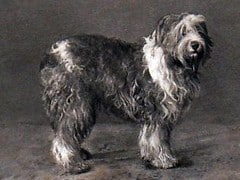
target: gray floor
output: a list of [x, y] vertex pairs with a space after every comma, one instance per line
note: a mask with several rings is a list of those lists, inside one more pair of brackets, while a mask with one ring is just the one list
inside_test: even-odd
[[[240, 143], [239, 100], [240, 84], [239, 80], [240, 74], [240, 35], [240, 5], [239, 0], [212, 0], [208, 1], [202, 0], [184, 0], [180, 1], [168, 0], [155, 1], [151, 0], [146, 1], [126, 0], [106, 0], [102, 1], [92, 0], [85, 1], [77, 0], [34, 0], [30, 1], [24, 0], [0, 0], [0, 102], [0, 179], [107, 179], [234, 179], [240, 179]], [[202, 13], [207, 17], [209, 33], [215, 42], [212, 58], [202, 70], [202, 88], [201, 97], [195, 101], [193, 107], [186, 117], [184, 122], [175, 128], [173, 144], [177, 153], [184, 162], [181, 167], [168, 170], [149, 170], [145, 169], [138, 157], [137, 137], [138, 127], [134, 124], [125, 122], [114, 117], [102, 114], [98, 117], [98, 122], [91, 136], [85, 145], [92, 151], [94, 167], [90, 172], [76, 176], [70, 176], [60, 175], [61, 171], [54, 164], [49, 152], [50, 142], [53, 135], [46, 117], [43, 111], [39, 93], [38, 72], [38, 67], [44, 51], [51, 42], [65, 36], [82, 33], [96, 33], [119, 38], [133, 42], [141, 41], [141, 37], [146, 36], [151, 32], [160, 16], [171, 13], [187, 12], [185, 11]]]

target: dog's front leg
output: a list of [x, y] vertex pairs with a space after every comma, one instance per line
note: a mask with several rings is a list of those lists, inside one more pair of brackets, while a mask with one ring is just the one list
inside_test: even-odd
[[173, 154], [170, 147], [170, 141], [169, 143], [170, 137], [170, 133], [171, 129], [168, 125], [164, 124], [160, 124], [159, 122], [148, 122], [143, 125], [141, 131], [140, 130], [139, 141], [140, 151], [142, 159], [148, 164], [157, 168], [171, 168], [177, 165], [177, 160], [175, 156]]

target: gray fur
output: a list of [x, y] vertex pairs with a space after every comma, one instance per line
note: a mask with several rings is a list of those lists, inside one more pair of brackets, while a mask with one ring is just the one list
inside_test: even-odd
[[100, 106], [116, 114], [119, 114], [143, 124], [139, 137], [139, 142], [141, 157], [152, 166], [159, 168], [170, 168], [176, 166], [178, 162], [170, 147], [170, 133], [174, 124], [178, 121], [189, 107], [192, 101], [199, 93], [200, 88], [198, 71], [199, 65], [204, 63], [209, 56], [212, 43], [207, 31], [204, 17], [200, 15], [185, 14], [166, 16], [160, 20], [156, 28], [150, 36], [145, 38], [146, 42], [144, 45], [129, 43], [112, 38], [107, 38], [97, 35], [85, 35], [70, 37], [54, 43], [41, 63], [41, 82], [43, 89], [42, 97], [48, 117], [55, 132], [55, 139], [53, 140], [52, 151], [57, 162], [64, 167], [67, 172], [80, 173], [88, 171], [90, 168], [84, 159], [86, 151], [81, 148], [81, 144], [90, 133], [95, 122], [96, 112]]

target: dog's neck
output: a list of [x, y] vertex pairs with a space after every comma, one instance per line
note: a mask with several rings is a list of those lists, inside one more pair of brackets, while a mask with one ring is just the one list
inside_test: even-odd
[[190, 98], [191, 99], [199, 95], [199, 86], [198, 82], [190, 78], [187, 81], [185, 78], [186, 74], [184, 73], [184, 69], [178, 68], [178, 69], [169, 66], [169, 62], [167, 61], [170, 61], [166, 55], [164, 53], [163, 49], [155, 44], [155, 40], [153, 37], [149, 36], [149, 37], [145, 38], [146, 43], [143, 47], [144, 59], [145, 63], [153, 81], [158, 86], [163, 90], [165, 95], [170, 101], [179, 103], [183, 102], [186, 97]]

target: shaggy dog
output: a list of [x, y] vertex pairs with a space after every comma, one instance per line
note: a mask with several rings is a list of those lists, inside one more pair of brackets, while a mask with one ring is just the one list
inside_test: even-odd
[[162, 18], [158, 23], [156, 28], [150, 36], [146, 37], [144, 45], [130, 43], [97, 35], [85, 35], [69, 37], [54, 43], [48, 51], [40, 66], [41, 72], [41, 83], [43, 87], [42, 98], [55, 135], [52, 144], [52, 152], [58, 164], [62, 165], [67, 172], [74, 173], [80, 173], [88, 171], [90, 167], [85, 160], [90, 153], [81, 148], [81, 144], [90, 133], [95, 123], [96, 111], [100, 105], [105, 108], [115, 113], [120, 113], [142, 124], [139, 139], [140, 154], [144, 161], [157, 168], [170, 168], [176, 166], [178, 161], [170, 148], [170, 133], [174, 124], [178, 121], [189, 107], [192, 101], [200, 92], [198, 71], [199, 65], [204, 64], [210, 53], [212, 43], [207, 31], [204, 16], [193, 14], [184, 13], [179, 15], [169, 15]]

